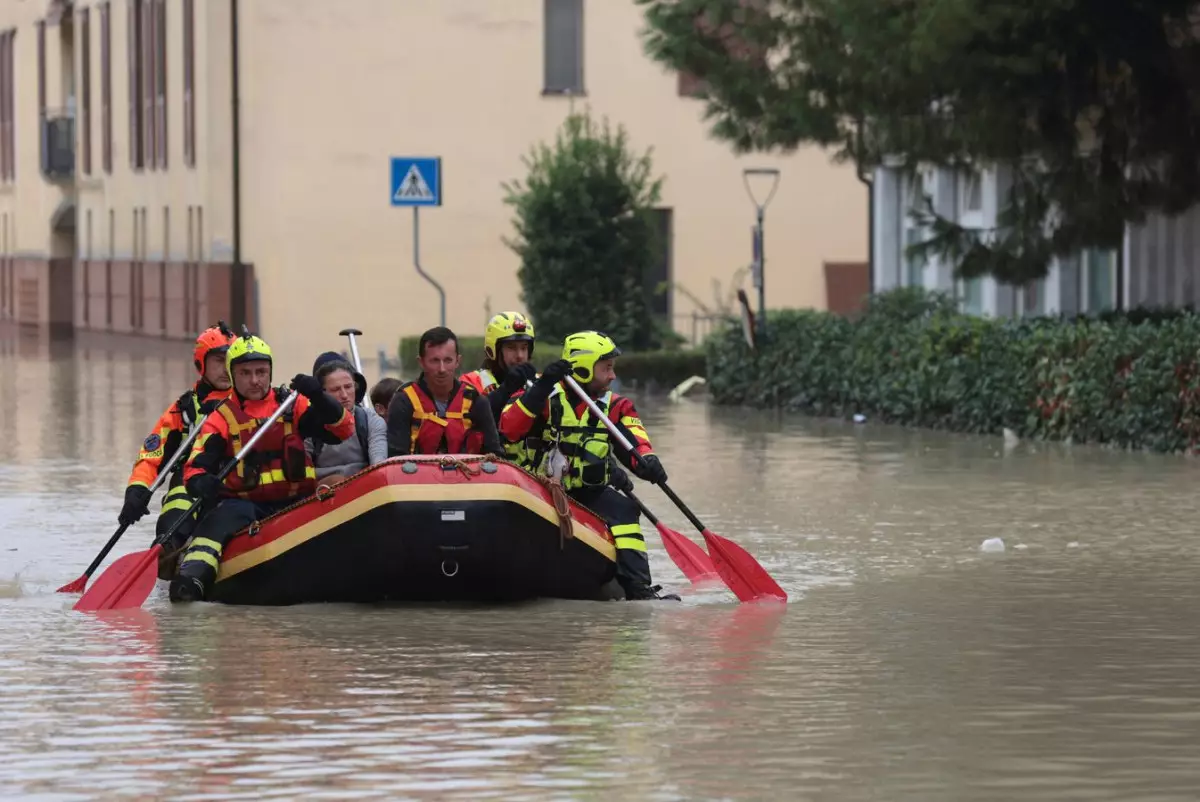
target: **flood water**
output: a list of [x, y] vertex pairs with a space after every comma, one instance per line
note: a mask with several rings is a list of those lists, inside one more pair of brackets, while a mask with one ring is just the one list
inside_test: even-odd
[[[792, 596], [788, 606], [742, 606], [723, 589], [693, 592], [650, 534], [655, 579], [685, 595], [682, 604], [541, 602], [505, 608], [305, 606], [264, 610], [201, 604], [173, 607], [157, 592], [141, 610], [101, 616], [77, 613], [55, 588], [78, 575], [112, 532], [131, 461], [158, 413], [192, 381], [187, 348], [90, 340], [56, 345], [10, 331], [0, 333], [0, 796], [43, 800], [100, 798], [241, 799], [267, 798], [724, 800], [1191, 800], [1200, 788], [1200, 694], [1198, 466], [1189, 459], [946, 435], [639, 398], [643, 415], [677, 491], [710, 527], [749, 548]], [[648, 485], [640, 493], [669, 525], [690, 534], [686, 519]], [[132, 529], [113, 556], [147, 547], [154, 527], [149, 517]], [[979, 545], [993, 536], [1006, 542], [1004, 553], [982, 553]]]

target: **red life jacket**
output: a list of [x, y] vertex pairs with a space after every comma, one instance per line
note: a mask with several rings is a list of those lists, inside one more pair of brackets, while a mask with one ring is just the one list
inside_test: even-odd
[[413, 406], [410, 447], [410, 453], [415, 455], [448, 454], [482, 454], [483, 438], [482, 433], [473, 429], [470, 417], [471, 406], [479, 397], [478, 392], [467, 383], [457, 382], [456, 392], [449, 402], [444, 418], [439, 416], [434, 401], [417, 382], [410, 382], [402, 388]]
[[[290, 410], [271, 426], [255, 446], [238, 464], [237, 468], [226, 477], [224, 484], [227, 491], [234, 496], [258, 502], [272, 502], [310, 495], [316, 491], [316, 473], [311, 459], [306, 453], [302, 439], [296, 430], [294, 410]], [[278, 394], [273, 391], [271, 397], [273, 403], [254, 402], [263, 418], [254, 418], [246, 413], [236, 393], [218, 410], [226, 423], [230, 457], [238, 453], [281, 402]]]

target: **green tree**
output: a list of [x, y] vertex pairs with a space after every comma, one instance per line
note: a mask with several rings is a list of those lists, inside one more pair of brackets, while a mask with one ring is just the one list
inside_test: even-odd
[[1044, 275], [1051, 259], [1091, 247], [1117, 248], [1126, 222], [1143, 222], [1148, 212], [1178, 213], [1200, 199], [1200, 162], [1196, 157], [1200, 125], [1200, 30], [1190, 22], [1198, 3], [1181, 0], [1111, 0], [1101, 4], [1072, 0], [1004, 3], [984, 0], [636, 0], [646, 9], [646, 50], [661, 63], [704, 79], [707, 116], [716, 136], [732, 143], [736, 150], [791, 150], [802, 145], [822, 145], [865, 171], [893, 157], [910, 166], [1002, 166], [1013, 175], [994, 231], [968, 231], [923, 209], [933, 234], [924, 247], [950, 256], [963, 276], [991, 275], [1016, 285]]
[[504, 183], [505, 202], [514, 208], [516, 237], [504, 241], [522, 259], [518, 274], [524, 302], [538, 330], [539, 340], [559, 342], [572, 331], [591, 328], [607, 332], [625, 350], [653, 349], [661, 343], [661, 332], [652, 310], [651, 270], [663, 252], [652, 213], [661, 193], [662, 179], [653, 177], [651, 151], [635, 154], [623, 125], [613, 129], [606, 119], [599, 123], [586, 113], [568, 115], [552, 146], [541, 142], [522, 160], [528, 171], [525, 180]]

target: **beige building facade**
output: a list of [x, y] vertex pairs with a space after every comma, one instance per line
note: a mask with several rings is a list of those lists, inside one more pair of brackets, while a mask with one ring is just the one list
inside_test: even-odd
[[[520, 307], [516, 257], [502, 242], [513, 230], [501, 183], [524, 177], [522, 159], [537, 142], [550, 141], [570, 110], [590, 110], [626, 127], [636, 149], [652, 148], [656, 171], [666, 178], [659, 215], [671, 242], [660, 275], [671, 287], [660, 308], [686, 337], [705, 333], [694, 321], [741, 286], [754, 296], [748, 272], [754, 209], [742, 179], [744, 167], [778, 167], [781, 181], [766, 213], [767, 305], [826, 308], [831, 264], [866, 262], [868, 195], [851, 168], [832, 164], [825, 152], [807, 149], [786, 157], [739, 157], [708, 135], [701, 101], [688, 96], [688, 81], [650, 61], [641, 50], [642, 15], [632, 0], [357, 0], [353, 3], [324, 0], [11, 0], [0, 5], [0, 256], [0, 320], [182, 339], [216, 318], [247, 320], [276, 346], [287, 370], [304, 368], [318, 351], [338, 346], [337, 330], [352, 325], [365, 331], [362, 348], [394, 350], [397, 338], [439, 323], [438, 294], [413, 267], [413, 213], [389, 204], [389, 163], [393, 156], [441, 157], [443, 205], [420, 211], [421, 266], [445, 288], [448, 326], [478, 334], [489, 312]], [[237, 34], [236, 82], [231, 42]]]

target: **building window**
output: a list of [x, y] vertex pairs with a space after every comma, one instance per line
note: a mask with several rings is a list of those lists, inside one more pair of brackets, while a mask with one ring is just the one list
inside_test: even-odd
[[680, 97], [695, 98], [703, 98], [706, 92], [707, 86], [705, 81], [692, 73], [680, 72], [677, 77], [677, 93]]
[[142, 170], [145, 166], [144, 151], [143, 104], [144, 95], [142, 70], [143, 34], [143, 0], [127, 0], [127, 46], [129, 122], [129, 156], [131, 169]]
[[81, 64], [80, 140], [81, 148], [81, 166], [83, 174], [92, 175], [91, 110], [91, 57], [90, 10], [85, 8], [80, 10], [79, 32]]
[[924, 240], [924, 232], [918, 218], [926, 204], [921, 174], [915, 174], [907, 180], [906, 206], [904, 210], [903, 253], [905, 268], [904, 286], [917, 287], [925, 286], [923, 274], [926, 260], [923, 256], [909, 252], [910, 247], [917, 245]]
[[46, 33], [44, 20], [39, 20], [37, 24], [37, 82], [39, 149], [39, 162], [44, 172], [47, 166], [46, 117], [47, 96], [46, 53]]
[[195, 145], [195, 35], [194, 0], [183, 0], [183, 142], [184, 161], [186, 166], [194, 167], [196, 162]]
[[983, 280], [982, 276], [963, 280], [963, 295], [962, 302], [963, 310], [969, 314], [980, 315], [983, 313]]
[[544, 0], [544, 83], [543, 94], [568, 94], [579, 95], [584, 93], [583, 74], [583, 0]]
[[15, 30], [0, 33], [0, 182], [12, 180], [15, 176], [14, 117], [14, 44]]
[[673, 208], [658, 208], [653, 211], [659, 257], [647, 276], [647, 286], [652, 312], [657, 316], [669, 327], [672, 323], [671, 317], [672, 309], [673, 247]]
[[983, 206], [982, 200], [983, 192], [982, 187], [983, 183], [981, 174], [973, 169], [960, 174], [959, 181], [960, 214], [967, 215], [982, 212]]
[[143, 161], [145, 166], [151, 170], [158, 169], [156, 98], [157, 94], [156, 47], [156, 24], [155, 20], [156, 0], [142, 0], [141, 26], [140, 71], [142, 78], [142, 91]]
[[153, 65], [155, 76], [155, 119], [156, 129], [155, 138], [157, 157], [157, 165], [162, 169], [166, 170], [168, 165], [167, 108], [167, 48], [166, 5], [165, 0], [153, 0], [154, 16], [154, 25], [153, 40], [154, 44]]
[[105, 2], [100, 5], [100, 88], [101, 101], [102, 169], [107, 174], [111, 174], [113, 169], [112, 150], [113, 129], [112, 110], [111, 30], [110, 2]]
[[1083, 252], [1082, 261], [1087, 302], [1086, 313], [1094, 314], [1113, 309], [1115, 305], [1116, 252], [1090, 249]]

